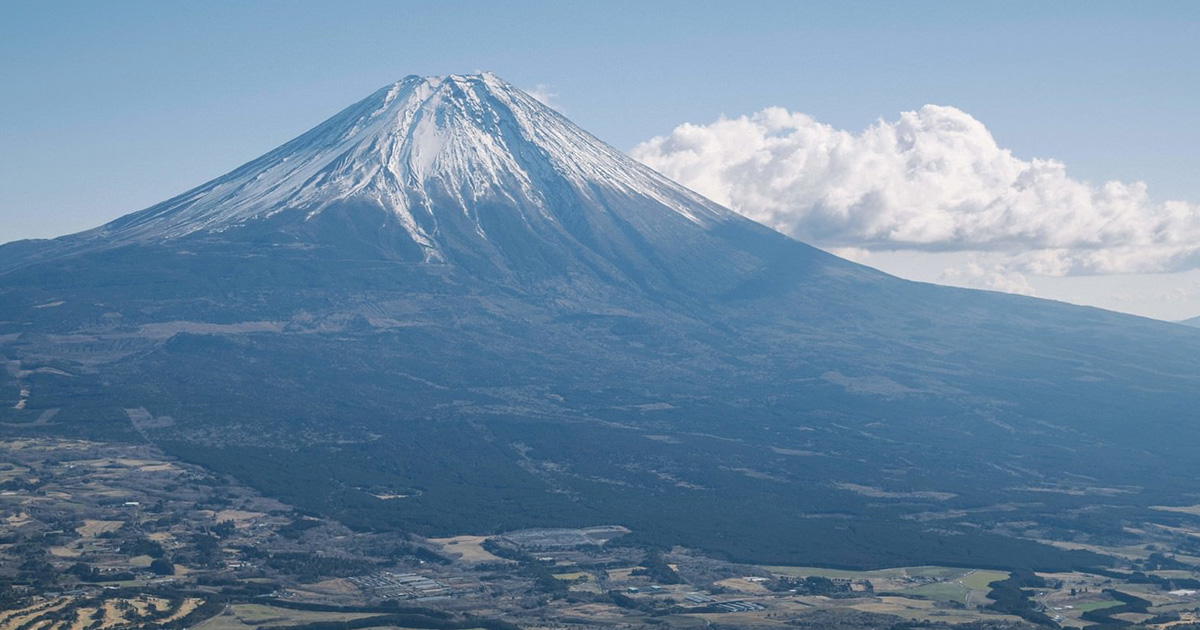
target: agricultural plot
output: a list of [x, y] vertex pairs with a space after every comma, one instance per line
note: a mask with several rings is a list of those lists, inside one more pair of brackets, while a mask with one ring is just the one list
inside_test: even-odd
[[585, 572], [575, 571], [577, 572], [557, 573], [552, 575], [557, 579], [571, 582], [578, 581], [591, 581], [591, 575]]
[[489, 537], [481, 536], [458, 536], [456, 537], [430, 539], [430, 542], [440, 545], [444, 553], [458, 556], [464, 562], [484, 563], [497, 562], [504, 563], [509, 561], [499, 557], [484, 549], [481, 545]]
[[258, 604], [237, 604], [229, 607], [226, 612], [200, 625], [197, 629], [216, 630], [234, 625], [241, 627], [256, 627], [266, 625], [276, 626], [283, 625], [295, 625], [318, 622], [342, 622], [372, 616], [366, 613], [344, 613], [303, 611]]
[[1074, 609], [1083, 612], [1085, 612], [1120, 606], [1121, 602], [1114, 600], [1099, 600], [1097, 601], [1085, 602], [1074, 605]]
[[970, 589], [957, 582], [943, 582], [924, 585], [902, 591], [906, 596], [944, 602], [952, 602], [966, 606], [971, 593]]
[[82, 537], [87, 538], [93, 538], [105, 533], [115, 532], [123, 526], [125, 522], [118, 520], [97, 520], [87, 519], [82, 526], [76, 528], [76, 532]]

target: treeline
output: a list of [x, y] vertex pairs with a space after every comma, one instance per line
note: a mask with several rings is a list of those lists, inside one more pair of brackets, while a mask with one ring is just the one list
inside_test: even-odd
[[377, 567], [369, 562], [356, 559], [333, 556], [325, 556], [301, 552], [283, 552], [268, 555], [265, 565], [277, 571], [293, 576], [302, 581], [309, 581], [327, 577], [348, 577], [372, 572]]
[[986, 607], [1001, 613], [1016, 615], [1034, 624], [1056, 627], [1057, 625], [1052, 618], [1037, 609], [1035, 603], [1031, 600], [1028, 592], [1023, 588], [1043, 588], [1047, 586], [1045, 580], [1030, 571], [1024, 570], [1017, 570], [1007, 579], [992, 583], [992, 589], [987, 596], [994, 601]]
[[519, 566], [518, 575], [532, 579], [536, 591], [556, 597], [562, 596], [569, 592], [569, 586], [566, 582], [555, 577], [549, 566], [517, 548], [501, 544], [493, 539], [486, 539], [481, 543], [481, 547], [490, 553], [499, 557], [517, 562]]
[[1126, 613], [1147, 613], [1150, 602], [1144, 599], [1112, 589], [1105, 589], [1103, 593], [1122, 603], [1118, 606], [1087, 611], [1081, 614], [1082, 619], [1100, 625], [1092, 628], [1116, 628], [1131, 625], [1128, 621], [1115, 618], [1116, 615]]
[[[834, 598], [843, 598], [855, 596], [849, 580], [835, 581], [826, 577], [818, 576], [796, 577], [782, 576], [767, 584], [770, 590], [777, 592], [794, 590], [797, 595], [824, 596]], [[873, 590], [871, 583], [868, 581], [864, 583], [867, 589]]]
[[1200, 580], [1193, 578], [1167, 578], [1138, 571], [1128, 573], [1096, 568], [1087, 572], [1111, 578], [1122, 580], [1132, 584], [1153, 584], [1167, 591], [1181, 589], [1200, 590]]
[[146, 538], [136, 538], [136, 539], [128, 541], [121, 545], [120, 551], [130, 556], [135, 556], [146, 555], [155, 559], [164, 557], [165, 551], [160, 543]]
[[277, 529], [275, 532], [284, 538], [291, 540], [298, 540], [305, 531], [318, 527], [322, 523], [318, 520], [314, 520], [305, 518], [295, 518], [289, 523]]
[[160, 630], [177, 630], [185, 628], [191, 628], [200, 622], [215, 616], [223, 611], [225, 607], [225, 603], [220, 601], [214, 601], [210, 600], [203, 603], [190, 613], [182, 618], [166, 624], [160, 624]]
[[660, 584], [678, 584], [684, 582], [678, 574], [665, 560], [661, 551], [657, 548], [647, 547], [645, 551], [645, 556], [637, 569], [632, 570], [631, 575], [648, 577], [653, 581]]
[[137, 577], [133, 572], [127, 571], [101, 572], [96, 568], [81, 562], [77, 562], [67, 569], [65, 573], [77, 577], [80, 581], [97, 583], [102, 582], [116, 582], [132, 580]]
[[437, 564], [446, 565], [453, 564], [451, 559], [432, 550], [426, 547], [411, 543], [403, 542], [395, 545], [390, 553], [392, 560], [404, 557], [410, 557], [418, 560]]

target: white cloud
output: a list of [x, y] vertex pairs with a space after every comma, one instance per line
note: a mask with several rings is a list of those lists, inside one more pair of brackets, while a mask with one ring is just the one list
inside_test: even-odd
[[870, 264], [871, 256], [872, 252], [870, 250], [858, 247], [829, 247], [825, 249], [830, 253], [842, 258], [863, 264]]
[[979, 252], [988, 261], [974, 270], [960, 268], [958, 282], [985, 282], [1002, 290], [1030, 293], [1021, 273], [1050, 276], [1171, 271], [1200, 268], [1200, 206], [1180, 201], [1156, 201], [1149, 196], [1144, 183], [1109, 182], [1098, 186], [1069, 177], [1063, 163], [1046, 159], [1022, 160], [999, 146], [982, 123], [954, 107], [926, 105], [918, 111], [902, 113], [896, 122], [880, 121], [858, 134], [836, 129], [803, 114], [774, 107], [740, 118], [722, 118], [708, 125], [686, 124], [637, 146], [631, 155], [667, 176], [737, 211], [795, 237], [834, 250], [854, 252], [857, 260], [872, 251]]
[[546, 106], [554, 109], [558, 109], [557, 98], [559, 95], [555, 92], [546, 84], [538, 84], [525, 92]]
[[1031, 296], [1037, 296], [1036, 292], [1023, 273], [1013, 270], [1002, 264], [996, 263], [989, 264], [978, 260], [973, 260], [960, 267], [950, 267], [945, 269], [939, 278], [940, 283], [952, 285], [986, 289]]

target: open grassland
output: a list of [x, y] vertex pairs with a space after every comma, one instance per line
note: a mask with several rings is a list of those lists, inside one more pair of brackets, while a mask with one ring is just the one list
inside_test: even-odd
[[743, 578], [730, 578], [717, 581], [713, 583], [718, 586], [734, 592], [759, 595], [769, 594], [771, 592], [761, 583], [748, 581]]
[[1016, 622], [1018, 618], [1007, 615], [983, 614], [967, 610], [947, 609], [913, 604], [921, 600], [893, 599], [891, 601], [866, 603], [854, 605], [853, 609], [865, 612], [893, 615], [912, 621], [937, 621], [953, 624], [969, 623], [984, 620], [1001, 620]]
[[591, 575], [585, 572], [578, 571], [574, 572], [553, 574], [556, 579], [567, 581], [577, 581], [575, 580], [588, 581], [591, 579]]
[[1009, 573], [1002, 571], [978, 570], [939, 566], [900, 567], [887, 569], [858, 571], [804, 567], [767, 566], [763, 568], [775, 574], [798, 577], [820, 577], [861, 581], [869, 581], [876, 592], [939, 602], [953, 603], [962, 606], [977, 607], [987, 603], [986, 594], [990, 592], [992, 583], [1009, 577]]
[[1116, 600], [1101, 600], [1076, 604], [1074, 608], [1082, 612], [1086, 612], [1119, 606], [1123, 603]]
[[936, 601], [953, 602], [966, 606], [970, 590], [957, 582], [941, 582], [943, 583], [928, 584], [901, 591], [904, 595], [911, 597], [918, 597]]
[[81, 537], [92, 538], [104, 533], [113, 532], [121, 528], [124, 522], [115, 520], [95, 520], [89, 519], [84, 521], [84, 524], [75, 530]]
[[986, 589], [990, 589], [992, 583], [1006, 579], [1011, 575], [1007, 572], [1001, 571], [977, 570], [970, 573], [962, 578], [962, 584], [968, 588], [979, 590]]
[[242, 528], [250, 526], [256, 519], [266, 516], [264, 513], [232, 509], [226, 509], [215, 513], [213, 517], [216, 522], [223, 522], [230, 521], [234, 523], [236, 527]]
[[287, 626], [321, 622], [344, 622], [374, 616], [367, 613], [318, 612], [287, 609], [261, 604], [236, 604], [229, 607], [222, 613], [196, 626], [196, 630], [246, 630], [263, 626]]
[[510, 562], [487, 551], [481, 545], [488, 538], [483, 536], [455, 536], [457, 537], [429, 539], [430, 541], [441, 546], [444, 553], [451, 555], [459, 555], [463, 561], [480, 563], [489, 562], [496, 562], [505, 563]]

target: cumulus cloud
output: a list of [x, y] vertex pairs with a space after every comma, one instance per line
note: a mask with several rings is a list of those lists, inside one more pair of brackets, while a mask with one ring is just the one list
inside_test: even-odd
[[986, 263], [978, 260], [974, 260], [961, 267], [953, 267], [945, 269], [939, 279], [943, 283], [952, 285], [973, 287], [1031, 296], [1037, 296], [1036, 292], [1024, 274], [999, 263]]
[[999, 146], [982, 122], [954, 107], [927, 105], [894, 121], [880, 121], [858, 134], [834, 128], [804, 114], [771, 107], [748, 117], [722, 118], [708, 125], [686, 124], [637, 146], [631, 155], [665, 175], [745, 215], [795, 237], [831, 249], [858, 252], [860, 261], [867, 251], [981, 252], [990, 262], [976, 269], [958, 272], [1016, 292], [1029, 292], [1014, 272], [1053, 276], [1170, 271], [1200, 267], [1200, 206], [1180, 201], [1157, 201], [1148, 196], [1145, 183], [1108, 182], [1098, 186], [1069, 177], [1064, 163], [1048, 159], [1023, 160]]

